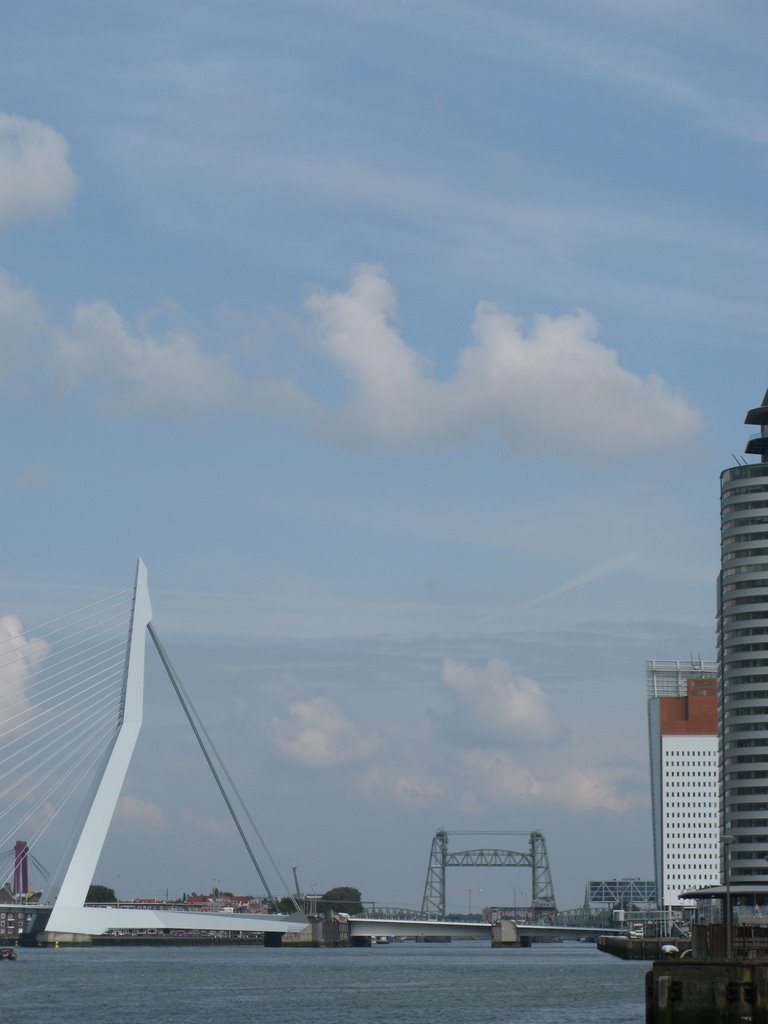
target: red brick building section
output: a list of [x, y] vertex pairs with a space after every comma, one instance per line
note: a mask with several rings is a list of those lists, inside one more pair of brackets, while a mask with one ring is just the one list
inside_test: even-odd
[[717, 735], [717, 679], [709, 677], [696, 677], [687, 680], [687, 695], [678, 697], [666, 696], [660, 697], [660, 735]]

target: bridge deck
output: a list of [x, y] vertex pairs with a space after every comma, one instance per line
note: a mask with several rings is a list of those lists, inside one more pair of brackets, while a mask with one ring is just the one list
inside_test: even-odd
[[[268, 915], [185, 910], [178, 907], [170, 909], [160, 907], [107, 905], [67, 908], [67, 932], [88, 935], [100, 935], [109, 930], [132, 931], [137, 929], [195, 931], [272, 932], [285, 933], [303, 931], [309, 924], [309, 920], [301, 916]], [[51, 905], [29, 904], [0, 904], [0, 912], [29, 914], [51, 912]]]
[[[349, 921], [350, 935], [354, 937], [374, 937], [384, 935], [398, 937], [410, 937], [425, 936], [463, 938], [485, 938], [490, 941], [494, 926], [484, 922], [457, 922], [434, 920], [408, 920], [350, 917]], [[573, 926], [516, 924], [517, 936], [526, 938], [559, 939], [577, 941], [582, 938], [594, 938], [606, 934], [617, 933], [619, 929], [611, 929]]]

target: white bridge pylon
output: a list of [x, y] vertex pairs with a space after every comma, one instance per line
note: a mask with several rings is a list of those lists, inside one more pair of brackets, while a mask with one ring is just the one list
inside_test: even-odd
[[158, 929], [251, 932], [297, 932], [307, 927], [307, 920], [299, 916], [207, 912], [124, 906], [86, 906], [85, 902], [120, 794], [142, 724], [146, 636], [152, 617], [146, 567], [140, 558], [137, 567], [124, 678], [121, 720], [104, 769], [96, 784], [90, 804], [46, 926], [49, 933], [98, 935], [113, 930]]

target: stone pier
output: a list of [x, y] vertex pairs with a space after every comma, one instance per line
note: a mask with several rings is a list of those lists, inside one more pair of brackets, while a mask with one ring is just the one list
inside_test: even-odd
[[768, 1024], [768, 963], [743, 961], [698, 961], [685, 959], [656, 962], [646, 976], [646, 1024]]
[[491, 944], [493, 948], [514, 947], [520, 947], [521, 941], [515, 921], [502, 919], [493, 925], [491, 933]]

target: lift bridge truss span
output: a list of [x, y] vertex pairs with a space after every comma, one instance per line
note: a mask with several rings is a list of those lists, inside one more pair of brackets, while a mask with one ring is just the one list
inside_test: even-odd
[[[531, 873], [531, 907], [539, 917], [548, 917], [556, 913], [555, 899], [545, 839], [543, 833], [537, 830], [529, 832], [515, 831], [487, 832], [475, 831], [452, 831], [438, 830], [433, 839], [428, 867], [422, 904], [422, 916], [444, 919], [446, 915], [446, 872], [448, 867], [527, 867]], [[451, 852], [448, 847], [449, 836], [477, 836], [528, 837], [528, 851], [520, 851], [492, 848], [480, 848]]]

